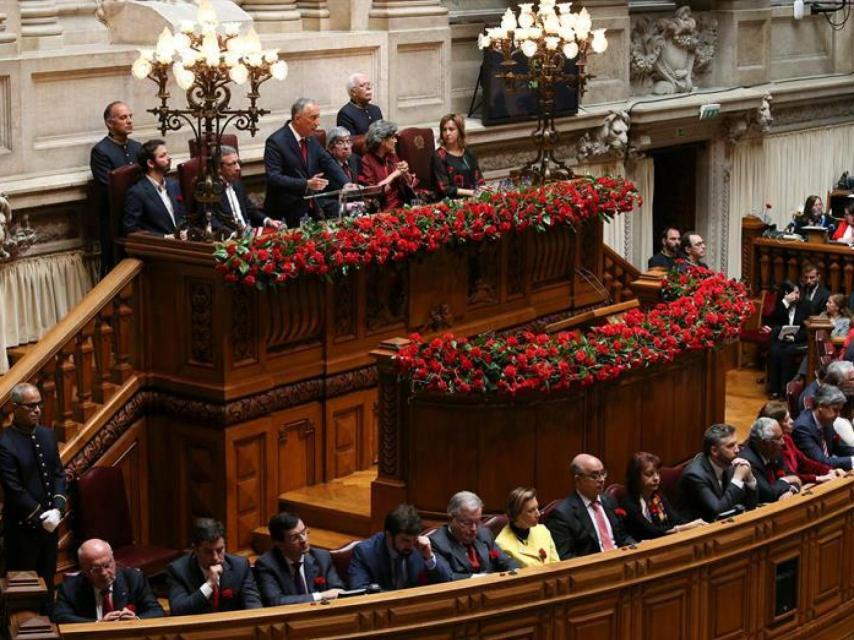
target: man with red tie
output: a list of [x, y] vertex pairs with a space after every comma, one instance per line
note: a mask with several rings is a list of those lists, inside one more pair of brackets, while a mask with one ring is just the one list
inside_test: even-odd
[[578, 454], [569, 465], [574, 478], [576, 491], [561, 501], [545, 524], [551, 532], [560, 560], [611, 550], [637, 542], [625, 532], [622, 522], [615, 512], [616, 507], [614, 501], [603, 492], [607, 475], [602, 462], [597, 458], [588, 454]]
[[137, 569], [122, 567], [117, 568], [111, 547], [107, 542], [97, 539], [89, 539], [78, 548], [79, 573], [66, 577], [59, 589], [56, 603], [51, 617], [55, 623], [110, 622], [162, 617], [164, 613], [152, 592], [145, 576]]
[[172, 616], [261, 608], [261, 602], [253, 574], [248, 562], [245, 558], [226, 553], [223, 524], [210, 518], [200, 518], [194, 522], [192, 530], [192, 549], [189, 554], [171, 563], [167, 569], [167, 575], [170, 612]]
[[332, 189], [339, 189], [349, 182], [341, 168], [319, 143], [313, 134], [318, 127], [320, 118], [320, 109], [317, 103], [309, 98], [299, 98], [292, 106], [290, 120], [266, 140], [264, 157], [266, 176], [266, 190], [265, 211], [268, 216], [286, 221], [289, 227], [297, 227], [304, 216], [308, 215], [316, 219], [336, 216], [337, 201], [328, 197], [321, 205], [304, 197], [322, 191], [331, 185]]

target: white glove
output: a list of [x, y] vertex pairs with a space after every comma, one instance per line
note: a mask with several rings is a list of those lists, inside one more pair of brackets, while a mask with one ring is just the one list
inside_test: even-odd
[[45, 530], [50, 533], [56, 529], [61, 520], [61, 515], [59, 510], [54, 508], [47, 511], [41, 514], [40, 519]]

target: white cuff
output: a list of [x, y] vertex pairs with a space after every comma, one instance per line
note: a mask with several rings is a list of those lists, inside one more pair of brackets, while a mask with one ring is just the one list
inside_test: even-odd
[[207, 580], [199, 589], [206, 599], [210, 599], [213, 593], [213, 589], [210, 584]]

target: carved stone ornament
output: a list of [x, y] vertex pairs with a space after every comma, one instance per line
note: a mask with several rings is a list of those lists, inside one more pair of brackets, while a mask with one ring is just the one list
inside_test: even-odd
[[24, 215], [22, 219], [22, 224], [12, 224], [12, 208], [8, 196], [0, 191], [0, 262], [10, 260], [29, 249], [35, 243], [36, 237], [35, 231], [30, 226], [28, 216]]
[[766, 94], [763, 99], [755, 114], [755, 122], [759, 130], [763, 133], [768, 133], [774, 120], [771, 108], [773, 100], [773, 96], [770, 94]]
[[716, 51], [718, 36], [718, 26], [716, 18], [706, 13], [693, 14], [689, 6], [683, 6], [676, 11], [673, 17], [666, 17], [655, 20], [645, 16], [636, 20], [631, 33], [631, 77], [640, 93], [650, 92], [660, 95], [691, 92], [695, 87], [694, 76], [706, 72]]
[[586, 133], [578, 140], [577, 156], [578, 160], [581, 164], [591, 158], [597, 158], [614, 155], [620, 157], [625, 154], [629, 142], [630, 116], [627, 111], [611, 111], [605, 118], [603, 124], [592, 134]]

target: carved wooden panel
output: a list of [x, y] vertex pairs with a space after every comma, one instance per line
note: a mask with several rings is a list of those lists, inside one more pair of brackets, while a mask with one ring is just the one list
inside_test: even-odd
[[324, 327], [325, 300], [324, 281], [319, 278], [307, 277], [288, 282], [284, 287], [270, 290], [264, 297], [268, 315], [268, 333], [266, 337], [266, 348], [268, 352], [277, 352], [307, 342], [320, 340]]
[[691, 583], [687, 576], [674, 578], [666, 585], [657, 585], [645, 590], [636, 611], [642, 618], [636, 626], [645, 638], [656, 638], [662, 640], [679, 640], [690, 637], [691, 597]]
[[327, 480], [348, 475], [359, 469], [368, 468], [373, 462], [373, 452], [376, 440], [376, 421], [374, 409], [376, 394], [373, 389], [331, 399], [326, 402], [325, 422], [326, 464], [325, 476]]
[[533, 235], [532, 266], [533, 266], [532, 281], [534, 288], [540, 288], [556, 282], [565, 281], [573, 268], [575, 256], [575, 237], [569, 229], [556, 229], [549, 233], [541, 234], [537, 233]]
[[485, 306], [498, 303], [500, 299], [500, 289], [501, 283], [500, 244], [496, 242], [487, 242], [480, 245], [471, 247], [468, 251], [468, 295], [467, 304], [471, 307]]
[[841, 523], [837, 522], [828, 525], [817, 532], [817, 536], [813, 561], [813, 568], [815, 572], [813, 598], [812, 604], [818, 611], [826, 611], [840, 603], [844, 582], [844, 576], [845, 566], [842, 560], [850, 549], [846, 550], [844, 543], [844, 534], [845, 530]]
[[212, 282], [203, 280], [188, 279], [186, 285], [189, 311], [186, 315], [189, 324], [185, 333], [189, 337], [188, 346], [189, 351], [187, 360], [193, 365], [211, 367], [214, 362], [213, 328], [214, 324], [214, 288]]
[[241, 287], [232, 290], [232, 307], [231, 342], [233, 366], [247, 365], [257, 361], [258, 355], [257, 324], [258, 326], [257, 309], [258, 297], [245, 288]]
[[276, 495], [304, 486], [315, 484], [321, 480], [323, 463], [322, 436], [323, 413], [320, 403], [311, 403], [290, 410], [277, 412], [271, 416], [274, 438], [273, 443], [277, 451], [276, 462], [278, 480], [276, 486]]
[[708, 575], [709, 629], [708, 638], [716, 640], [742, 638], [747, 637], [750, 629], [751, 569], [747, 559], [739, 559], [720, 565]]
[[351, 273], [346, 276], [337, 278], [332, 285], [333, 297], [331, 304], [333, 319], [332, 331], [336, 341], [356, 336], [357, 280], [357, 273]]
[[566, 618], [566, 640], [605, 640], [618, 637], [620, 625], [619, 620], [620, 615], [619, 602], [612, 595], [569, 608]]
[[235, 517], [236, 537], [239, 548], [250, 547], [253, 529], [264, 524], [266, 520], [265, 506], [268, 502], [266, 493], [268, 466], [266, 440], [266, 434], [259, 433], [234, 442], [231, 451], [234, 460], [228, 490], [234, 493], [234, 509], [228, 515]]
[[527, 241], [527, 235], [514, 234], [505, 240], [507, 258], [506, 261], [506, 291], [507, 299], [510, 300], [517, 298], [524, 294], [524, 288], [526, 277], [525, 249]]
[[409, 267], [407, 263], [395, 262], [380, 267], [372, 265], [365, 269], [365, 327], [368, 334], [372, 334], [398, 326], [405, 326], [409, 291], [408, 282]]

